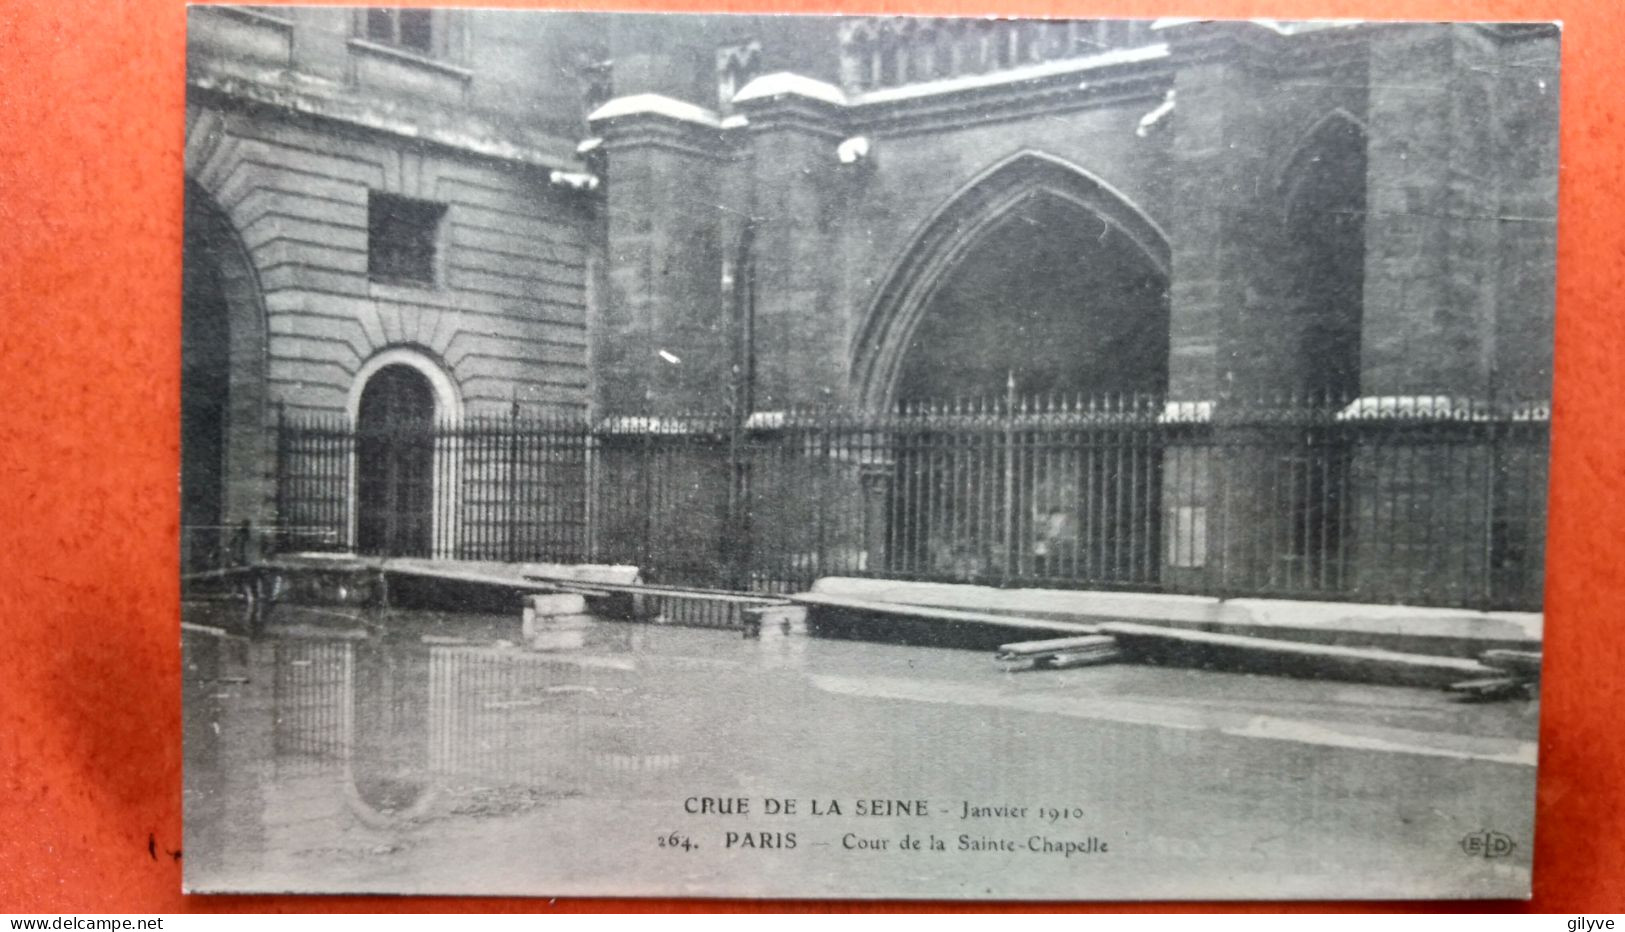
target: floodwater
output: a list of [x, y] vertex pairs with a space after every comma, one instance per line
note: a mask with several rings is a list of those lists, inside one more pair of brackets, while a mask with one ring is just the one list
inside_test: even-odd
[[[751, 641], [734, 632], [603, 621], [547, 652], [518, 646], [518, 618], [394, 613], [382, 634], [338, 618], [276, 619], [262, 639], [185, 633], [185, 881], [192, 892], [249, 891], [1043, 899], [1526, 896], [1532, 846], [1536, 702], [1462, 705], [1430, 691], [1124, 665], [1029, 673], [1006, 673], [984, 653], [774, 635]], [[190, 607], [186, 620], [209, 625], [217, 608]]]

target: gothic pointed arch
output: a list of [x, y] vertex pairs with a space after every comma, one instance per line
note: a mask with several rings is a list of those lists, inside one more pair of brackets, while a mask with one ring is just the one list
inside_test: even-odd
[[1327, 153], [1358, 149], [1363, 162], [1367, 138], [1367, 128], [1364, 122], [1344, 108], [1336, 107], [1318, 116], [1301, 131], [1276, 171], [1276, 184], [1282, 206], [1288, 221], [1301, 187]]
[[[1024, 309], [1022, 290], [1045, 285], [1049, 291], [1030, 302], [1051, 305], [1050, 324], [1014, 319], [1001, 332], [1013, 357], [1079, 351], [1078, 366], [1088, 366], [1087, 351], [1100, 351], [1106, 343], [1086, 347], [1073, 322], [1056, 331], [1053, 320], [1095, 306], [1117, 315], [1113, 327], [1137, 329], [1134, 340], [1154, 344], [1145, 350], [1166, 380], [1167, 296], [1170, 250], [1167, 236], [1149, 216], [1120, 192], [1082, 168], [1046, 154], [1028, 151], [1009, 157], [972, 179], [927, 218], [883, 279], [865, 311], [851, 354], [855, 393], [869, 409], [886, 409], [898, 400], [904, 369], [931, 352], [915, 350], [916, 338], [939, 330], [958, 327], [966, 342], [979, 339], [963, 327], [1003, 327], [999, 313]], [[1039, 269], [1028, 283], [1014, 276], [995, 283], [968, 279], [979, 264], [997, 274], [1002, 249], [1005, 272], [1018, 271], [1021, 264], [1048, 265], [1053, 275]], [[1100, 380], [1062, 378], [1051, 373], [1039, 381], [1081, 392]], [[947, 320], [954, 302], [979, 301], [983, 306], [958, 310], [955, 320]], [[1019, 345], [1024, 334], [1031, 337], [1028, 345]], [[982, 363], [999, 365], [983, 354]]]
[[1286, 312], [1278, 323], [1284, 339], [1296, 344], [1297, 373], [1290, 389], [1351, 399], [1359, 393], [1364, 299], [1367, 138], [1364, 125], [1345, 110], [1335, 109], [1321, 116], [1305, 131], [1283, 165], [1278, 183], [1282, 216], [1281, 281], [1286, 290]]

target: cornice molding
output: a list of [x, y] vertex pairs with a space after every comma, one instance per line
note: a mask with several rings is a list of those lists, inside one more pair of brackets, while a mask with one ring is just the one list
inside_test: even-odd
[[722, 119], [714, 112], [677, 99], [650, 93], [612, 99], [588, 116], [589, 127], [603, 140], [602, 147], [611, 157], [619, 151], [641, 148], [657, 148], [695, 158], [720, 159], [726, 157], [725, 132]]
[[503, 133], [475, 118], [459, 117], [457, 126], [440, 126], [385, 104], [289, 86], [285, 80], [262, 80], [204, 72], [188, 74], [187, 84], [189, 96], [224, 107], [239, 106], [340, 124], [362, 131], [490, 159], [552, 170], [574, 172], [583, 170], [582, 161], [561, 156], [529, 140]]
[[844, 137], [848, 120], [848, 107], [827, 101], [794, 94], [779, 96], [742, 99], [735, 97], [735, 105], [747, 120], [742, 128], [752, 136], [764, 133], [789, 130], [815, 136], [839, 139]]

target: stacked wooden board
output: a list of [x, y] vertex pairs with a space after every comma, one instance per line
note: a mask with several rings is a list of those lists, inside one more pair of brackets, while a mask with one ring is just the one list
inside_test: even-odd
[[1478, 659], [1494, 671], [1493, 675], [1454, 683], [1446, 688], [1465, 701], [1487, 701], [1533, 697], [1538, 690], [1541, 664], [1541, 653], [1537, 651], [1498, 649], [1483, 652]]
[[1101, 624], [1101, 631], [1111, 635], [1135, 658], [1163, 664], [1325, 679], [1441, 688], [1466, 680], [1493, 677], [1496, 670], [1474, 659], [1408, 653], [1379, 649], [1317, 644], [1117, 622]]
[[[1059, 669], [1117, 662], [1129, 662], [1357, 682], [1451, 689], [1457, 687], [1468, 698], [1501, 698], [1519, 694], [1506, 680], [1527, 683], [1527, 670], [1538, 669], [1538, 653], [1518, 651], [1488, 651], [1479, 659], [1317, 643], [1118, 621], [1087, 624], [1054, 619], [1012, 616], [816, 593], [789, 595], [790, 600], [809, 607], [809, 628], [818, 635], [976, 648], [995, 644], [995, 658], [1015, 669]], [[1031, 635], [1032, 641], [1011, 638], [1019, 634]]]
[[980, 650], [997, 648], [1017, 637], [1074, 637], [1099, 634], [1096, 625], [1050, 619], [997, 614], [814, 593], [801, 593], [787, 596], [790, 601], [808, 607], [807, 625], [810, 632], [822, 637]]
[[1108, 635], [1087, 635], [1083, 636], [1011, 643], [1000, 646], [995, 659], [1011, 664], [1011, 669], [1061, 669], [1110, 663], [1124, 659], [1124, 655], [1115, 638]]

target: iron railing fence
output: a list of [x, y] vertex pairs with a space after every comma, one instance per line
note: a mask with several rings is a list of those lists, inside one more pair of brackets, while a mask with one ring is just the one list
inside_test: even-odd
[[622, 417], [598, 421], [477, 416], [457, 423], [354, 428], [341, 419], [285, 416], [279, 428], [277, 479], [280, 547], [354, 548], [366, 552], [456, 559], [636, 563], [650, 582], [770, 592], [802, 590], [823, 575], [855, 575], [1022, 586], [1124, 589], [1228, 596], [1267, 596], [1533, 610], [1541, 604], [1548, 420], [1545, 404], [1489, 404], [1433, 395], [1331, 402], [1286, 398], [1250, 403], [1171, 402], [1127, 396], [907, 405], [890, 414], [821, 410], [725, 416]]
[[527, 560], [580, 561], [588, 555], [589, 458], [594, 436], [584, 420], [559, 418], [474, 416], [455, 421], [368, 424], [357, 428], [341, 415], [279, 415], [276, 456], [277, 550], [348, 550], [396, 556], [512, 561]]

